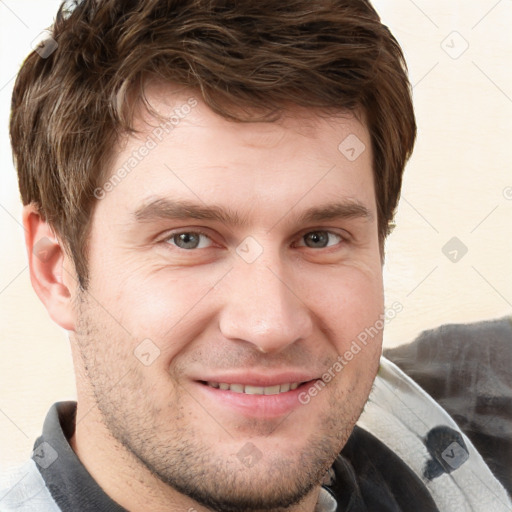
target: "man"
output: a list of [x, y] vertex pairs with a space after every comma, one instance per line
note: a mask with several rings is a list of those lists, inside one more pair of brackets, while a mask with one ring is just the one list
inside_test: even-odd
[[[21, 70], [13, 93], [11, 135], [24, 207], [23, 216], [33, 286], [54, 321], [69, 332], [76, 375], [78, 403], [60, 403], [51, 408], [30, 462], [6, 484], [0, 510], [188, 511], [287, 510], [292, 511], [439, 510], [434, 482], [450, 472], [435, 458], [422, 475], [372, 433], [372, 411], [364, 416], [369, 429], [356, 427], [379, 370], [384, 317], [382, 274], [383, 249], [400, 191], [402, 172], [413, 147], [416, 130], [402, 50], [365, 0], [268, 2], [86, 0], [61, 7], [50, 40], [28, 57]], [[503, 490], [476, 461], [480, 483], [508, 507]], [[454, 437], [471, 462], [477, 457], [469, 441]], [[429, 435], [431, 450], [450, 448]]]

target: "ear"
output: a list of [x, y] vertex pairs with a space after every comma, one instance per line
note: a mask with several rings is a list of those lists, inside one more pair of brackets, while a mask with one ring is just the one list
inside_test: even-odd
[[50, 225], [44, 220], [35, 205], [31, 204], [23, 207], [23, 224], [25, 231], [25, 240], [27, 249], [31, 283], [36, 293], [45, 306], [51, 318], [59, 325], [69, 331], [75, 329], [75, 317], [72, 302], [77, 285], [76, 275], [74, 269], [74, 265], [70, 260], [65, 251], [62, 242], [58, 239]]

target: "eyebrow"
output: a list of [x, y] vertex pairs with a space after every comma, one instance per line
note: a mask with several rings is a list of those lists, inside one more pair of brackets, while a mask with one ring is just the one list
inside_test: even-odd
[[243, 219], [238, 214], [227, 209], [216, 206], [208, 206], [204, 204], [180, 200], [171, 200], [167, 198], [156, 198], [145, 204], [136, 210], [133, 214], [137, 222], [148, 222], [169, 219], [192, 219], [216, 221], [231, 225], [241, 225], [245, 223]]
[[[156, 198], [138, 208], [134, 213], [135, 220], [139, 222], [152, 222], [162, 220], [178, 220], [191, 219], [216, 221], [233, 226], [241, 226], [247, 224], [247, 219], [233, 211], [222, 207], [182, 200], [173, 200], [166, 198]], [[340, 219], [361, 219], [369, 221], [373, 220], [373, 214], [366, 206], [353, 199], [346, 199], [342, 201], [328, 204], [317, 207], [311, 207], [297, 217], [296, 222], [300, 224]]]
[[344, 219], [354, 219], [358, 218], [369, 221], [373, 220], [373, 214], [368, 208], [356, 200], [350, 199], [343, 200], [345, 201], [325, 205], [320, 207], [313, 207], [307, 210], [298, 217], [298, 223], [303, 223], [320, 222], [329, 220]]

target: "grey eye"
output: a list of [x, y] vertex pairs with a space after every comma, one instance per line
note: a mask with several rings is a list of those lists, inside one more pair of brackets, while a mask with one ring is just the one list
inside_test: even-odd
[[342, 240], [341, 236], [331, 232], [327, 231], [314, 231], [308, 233], [303, 236], [304, 245], [311, 248], [323, 248], [334, 245], [338, 243]]
[[170, 243], [182, 249], [188, 250], [207, 247], [210, 245], [211, 241], [207, 236], [200, 233], [194, 232], [181, 232], [173, 235], [168, 239]]
[[200, 239], [198, 233], [182, 233], [174, 236], [173, 239], [174, 243], [179, 247], [183, 249], [192, 249], [196, 248], [199, 244]]

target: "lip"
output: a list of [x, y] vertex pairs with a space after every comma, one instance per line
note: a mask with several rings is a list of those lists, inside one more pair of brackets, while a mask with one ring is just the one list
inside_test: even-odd
[[316, 378], [305, 381], [300, 379], [263, 378], [250, 377], [246, 377], [232, 378], [220, 377], [208, 378], [208, 381], [232, 384], [238, 383], [247, 385], [264, 386], [262, 387], [294, 382], [302, 382], [296, 389], [273, 395], [255, 395], [235, 392], [228, 390], [223, 390], [209, 386], [202, 380], [194, 382], [196, 388], [205, 398], [207, 404], [216, 404], [223, 409], [227, 409], [236, 414], [255, 419], [273, 419], [281, 417], [304, 405], [299, 400], [299, 395], [316, 382]]

